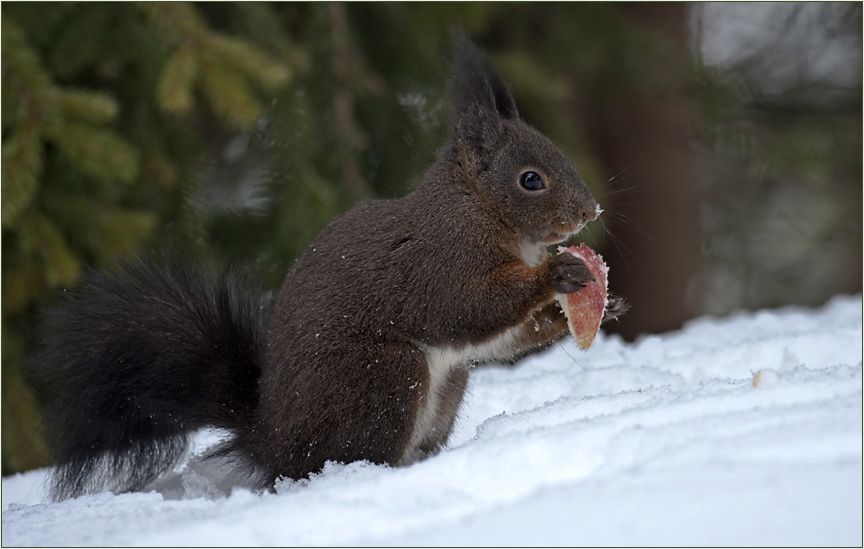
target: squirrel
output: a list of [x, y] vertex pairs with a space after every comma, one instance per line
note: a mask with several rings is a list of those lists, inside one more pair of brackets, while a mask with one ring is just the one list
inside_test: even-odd
[[[454, 35], [452, 95], [454, 104], [450, 135], [414, 191], [401, 198], [365, 200], [331, 221], [296, 260], [274, 300], [236, 269], [204, 269], [176, 257], [158, 260], [148, 255], [121, 262], [113, 272], [87, 271], [66, 301], [46, 315], [38, 365], [61, 389], [46, 413], [45, 432], [55, 458], [50, 490], [52, 499], [60, 500], [107, 489], [116, 492], [140, 490], [167, 472], [187, 450], [190, 434], [207, 425], [227, 430], [231, 436], [215, 450], [267, 491], [280, 478], [301, 479], [321, 470], [327, 461], [406, 465], [438, 451], [447, 442], [463, 399], [472, 363], [512, 359], [547, 347], [568, 332], [567, 321], [553, 296], [577, 292], [594, 278], [582, 260], [570, 254], [551, 255], [546, 247], [566, 240], [598, 216], [599, 207], [571, 161], [551, 141], [520, 118], [512, 94], [492, 62], [461, 32]], [[623, 301], [611, 299], [604, 321], [623, 312]]]

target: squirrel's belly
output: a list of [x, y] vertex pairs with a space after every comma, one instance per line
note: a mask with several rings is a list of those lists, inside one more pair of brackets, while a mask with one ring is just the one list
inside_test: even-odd
[[520, 327], [516, 326], [509, 329], [493, 339], [478, 345], [465, 345], [457, 347], [443, 346], [431, 346], [420, 343], [415, 344], [424, 354], [429, 371], [429, 390], [419, 404], [411, 437], [403, 459], [408, 462], [413, 461], [416, 451], [431, 452], [440, 448], [446, 441], [449, 436], [465, 390], [464, 376], [467, 376], [467, 369], [475, 363], [495, 359], [508, 359], [518, 350], [516, 343]]

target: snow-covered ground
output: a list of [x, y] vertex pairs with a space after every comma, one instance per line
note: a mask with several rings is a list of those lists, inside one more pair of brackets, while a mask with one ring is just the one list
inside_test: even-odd
[[229, 496], [214, 496], [210, 479], [192, 471], [182, 474], [182, 499], [166, 499], [161, 493], [99, 494], [60, 503], [43, 503], [45, 470], [2, 479], [2, 545], [142, 545], [146, 546], [303, 545], [727, 545], [862, 546], [862, 298], [838, 298], [819, 310], [788, 309], [694, 321], [683, 330], [629, 344], [602, 335], [586, 353], [567, 343], [511, 367], [483, 367], [475, 370], [459, 428], [447, 451], [412, 466], [394, 469], [362, 463], [330, 465], [311, 481], [281, 484], [275, 494], [258, 495], [238, 488]]

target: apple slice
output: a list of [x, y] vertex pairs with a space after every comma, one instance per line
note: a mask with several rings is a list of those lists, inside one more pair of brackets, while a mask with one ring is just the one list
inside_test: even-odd
[[604, 315], [607, 302], [607, 280], [608, 268], [603, 261], [602, 257], [586, 245], [582, 244], [577, 247], [559, 248], [559, 253], [570, 253], [584, 261], [595, 279], [578, 292], [569, 294], [557, 294], [556, 298], [559, 302], [567, 318], [569, 327], [581, 350], [586, 350], [591, 346], [595, 338]]

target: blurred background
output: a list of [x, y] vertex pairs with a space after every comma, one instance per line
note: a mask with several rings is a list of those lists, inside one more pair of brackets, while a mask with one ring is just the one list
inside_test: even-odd
[[862, 3], [302, 3], [19, 3], [2, 4], [2, 471], [3, 475], [49, 463], [39, 432], [40, 395], [27, 378], [26, 361], [36, 347], [39, 311], [76, 283], [84, 267], [107, 267], [120, 255], [146, 249], [174, 249], [202, 262], [245, 264], [265, 286], [276, 289], [295, 258], [330, 219], [365, 197], [398, 197], [408, 193], [431, 162], [448, 129], [447, 66], [449, 29], [459, 24], [486, 50], [512, 87], [522, 117], [545, 133], [572, 158], [605, 211], [583, 236], [610, 264], [610, 288], [632, 302], [631, 312], [608, 328], [626, 339], [675, 329], [694, 316], [790, 305], [818, 306], [834, 295], [862, 292]]

